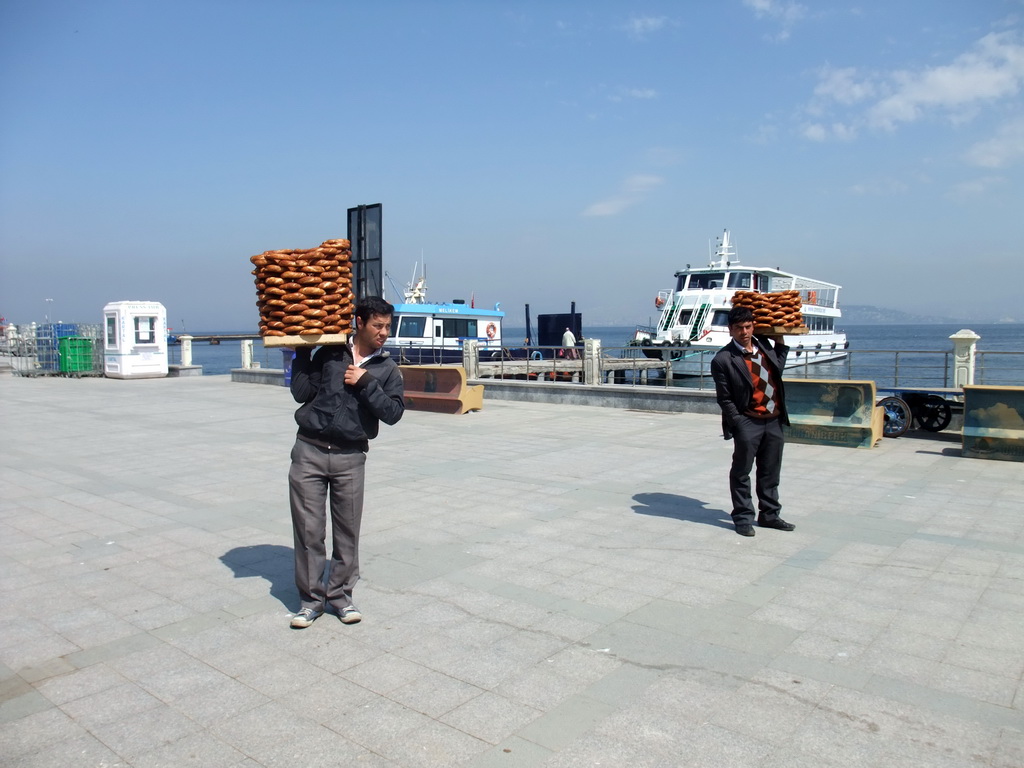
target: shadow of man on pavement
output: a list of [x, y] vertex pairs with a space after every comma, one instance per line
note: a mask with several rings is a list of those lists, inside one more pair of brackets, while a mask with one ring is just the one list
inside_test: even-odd
[[662, 493], [637, 493], [633, 498], [637, 503], [633, 508], [636, 513], [670, 518], [731, 529], [734, 525], [731, 517], [726, 511], [707, 507], [706, 503], [696, 499], [676, 494]]
[[297, 605], [299, 600], [294, 578], [294, 556], [292, 548], [278, 545], [261, 544], [234, 548], [222, 555], [219, 559], [233, 570], [236, 578], [263, 578], [270, 583], [269, 593], [290, 609]]

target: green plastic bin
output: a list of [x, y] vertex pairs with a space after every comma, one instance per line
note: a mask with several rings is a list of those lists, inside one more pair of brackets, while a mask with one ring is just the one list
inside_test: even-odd
[[93, 340], [89, 338], [69, 336], [58, 338], [59, 366], [59, 371], [63, 373], [72, 373], [91, 372], [93, 368]]

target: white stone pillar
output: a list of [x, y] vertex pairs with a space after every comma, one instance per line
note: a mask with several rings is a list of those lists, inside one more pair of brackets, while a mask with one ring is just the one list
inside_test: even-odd
[[976, 343], [981, 337], [970, 329], [963, 329], [948, 337], [953, 341], [954, 351], [954, 379], [953, 386], [961, 388], [974, 383]]
[[249, 369], [253, 367], [253, 339], [243, 339], [241, 342], [241, 367], [244, 369]]
[[601, 340], [597, 338], [588, 338], [584, 338], [583, 382], [588, 385], [594, 385], [602, 383], [600, 368]]
[[181, 352], [181, 366], [192, 366], [192, 343], [193, 337], [190, 335], [183, 335], [179, 337]]
[[466, 372], [467, 379], [474, 379], [479, 377], [479, 341], [475, 340], [466, 340], [463, 345], [463, 366]]

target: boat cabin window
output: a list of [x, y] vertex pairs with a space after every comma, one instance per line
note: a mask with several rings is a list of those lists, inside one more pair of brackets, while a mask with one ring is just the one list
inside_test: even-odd
[[713, 315], [711, 325], [714, 327], [728, 328], [728, 310], [716, 310]]
[[685, 309], [679, 312], [678, 323], [680, 325], [688, 325], [691, 323], [693, 314], [693, 309]]
[[686, 289], [686, 284], [688, 275], [684, 273], [677, 275], [676, 291], [682, 291]]
[[453, 318], [443, 318], [443, 334], [445, 338], [454, 338], [477, 337], [477, 319]]
[[752, 274], [745, 272], [734, 272], [729, 274], [728, 287], [734, 289], [738, 289], [749, 290], [752, 285]]
[[716, 272], [714, 273], [707, 273], [691, 274], [689, 286], [691, 290], [704, 290], [721, 289], [725, 284], [725, 272]]
[[401, 315], [398, 319], [396, 336], [404, 337], [423, 338], [426, 327], [426, 317], [422, 316], [409, 316]]

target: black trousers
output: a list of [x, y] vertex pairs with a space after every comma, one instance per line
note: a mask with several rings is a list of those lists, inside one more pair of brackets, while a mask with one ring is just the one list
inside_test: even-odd
[[781, 419], [762, 420], [741, 415], [739, 422], [733, 426], [734, 452], [729, 476], [732, 507], [732, 517], [735, 524], [752, 524], [756, 516], [751, 493], [750, 474], [756, 463], [755, 475], [758, 517], [769, 522], [778, 519], [781, 508], [778, 492], [784, 442]]

